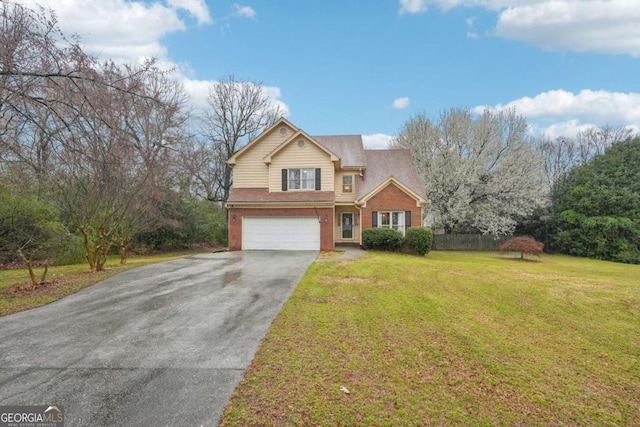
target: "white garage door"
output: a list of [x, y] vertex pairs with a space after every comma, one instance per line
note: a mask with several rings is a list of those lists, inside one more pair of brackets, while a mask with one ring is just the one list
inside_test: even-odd
[[243, 217], [243, 243], [242, 248], [246, 250], [320, 250], [320, 225], [317, 217]]

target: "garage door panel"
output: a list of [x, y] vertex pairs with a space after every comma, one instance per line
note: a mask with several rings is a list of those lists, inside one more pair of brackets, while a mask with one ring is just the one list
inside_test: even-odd
[[243, 217], [243, 250], [320, 250], [320, 225], [316, 217]]

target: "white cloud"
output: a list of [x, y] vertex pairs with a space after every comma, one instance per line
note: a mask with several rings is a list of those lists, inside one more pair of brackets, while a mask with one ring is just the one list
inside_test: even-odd
[[389, 144], [394, 137], [386, 134], [377, 133], [377, 134], [366, 135], [362, 135], [364, 147], [366, 149], [385, 149], [389, 148]]
[[266, 93], [269, 97], [274, 105], [279, 107], [284, 117], [289, 117], [290, 113], [288, 105], [280, 99], [282, 95], [280, 88], [276, 87], [269, 86], [265, 86], [264, 89]]
[[236, 3], [235, 2], [232, 6], [235, 10], [236, 11], [232, 15], [236, 16], [253, 19], [256, 17], [256, 10], [249, 6], [242, 6]]
[[[445, 11], [458, 6], [482, 7], [493, 10], [498, 10], [502, 8], [507, 7], [514, 3], [513, 0], [399, 0], [400, 8], [399, 12], [402, 14], [406, 13], [413, 14], [422, 13], [427, 11], [430, 5], [436, 6]], [[522, 0], [518, 3], [523, 4], [534, 2], [544, 1], [542, 0]]]
[[573, 1], [563, 0], [508, 8], [500, 13], [494, 33], [505, 38], [521, 40], [552, 50], [622, 54], [640, 56], [640, 6], [636, 0], [609, 0]]
[[468, 18], [465, 20], [467, 27], [467, 38], [475, 39], [479, 38], [479, 34], [474, 30], [474, 27], [476, 20], [475, 16], [470, 18]]
[[556, 123], [549, 126], [541, 126], [537, 124], [532, 125], [531, 133], [535, 135], [543, 135], [553, 140], [559, 137], [572, 137], [578, 134], [578, 132], [587, 130], [597, 125], [588, 123], [582, 123], [578, 120], [575, 119]]
[[210, 85], [216, 83], [213, 81], [192, 79], [188, 78], [184, 78], [183, 83], [184, 88], [186, 93], [191, 97], [191, 105], [195, 108], [196, 112], [204, 110], [207, 106], [207, 99], [209, 92]]
[[[84, 47], [87, 51], [100, 57], [129, 62], [139, 62], [143, 59], [154, 56], [164, 60], [168, 52], [161, 42], [162, 37], [173, 32], [186, 30], [187, 24], [179, 17], [179, 11], [183, 10], [195, 18], [199, 24], [212, 22], [204, 0], [167, 0], [167, 4], [159, 1], [152, 2], [116, 0], [47, 0], [47, 6], [55, 11], [61, 30], [67, 35], [78, 34]], [[23, 0], [24, 5], [33, 6], [40, 2], [36, 0]]]
[[[184, 77], [183, 83], [185, 90], [192, 100], [191, 104], [198, 113], [207, 108], [207, 98], [209, 93], [209, 89], [212, 85], [216, 84], [216, 80], [199, 80]], [[280, 88], [272, 86], [264, 86], [264, 92], [269, 98], [274, 107], [279, 107], [282, 112], [284, 117], [287, 117], [291, 114], [288, 106], [285, 102], [281, 100], [282, 95]], [[241, 83], [244, 84], [254, 84], [252, 83]]]
[[576, 94], [563, 90], [553, 90], [539, 94], [534, 97], [525, 97], [517, 99], [506, 104], [498, 104], [494, 106], [477, 106], [472, 110], [476, 113], [481, 113], [486, 107], [495, 112], [511, 108], [515, 108], [517, 112], [527, 118], [532, 125], [534, 133], [543, 133], [558, 136], [564, 132], [573, 134], [578, 130], [592, 126], [613, 125], [625, 125], [636, 129], [640, 128], [640, 93], [630, 93], [612, 92], [601, 90], [597, 91], [586, 89]]
[[[426, 11], [429, 5], [434, 5], [445, 11], [455, 7], [481, 7], [498, 13], [496, 26], [493, 33], [503, 38], [519, 40], [551, 50], [604, 53], [609, 54], [626, 54], [640, 57], [640, 6], [637, 0], [522, 0], [515, 2], [511, 0], [400, 0], [401, 13], [416, 13]], [[467, 30], [474, 36], [475, 31]]]
[[430, 0], [400, 0], [400, 9], [398, 13], [403, 14], [407, 13], [412, 14], [422, 13], [427, 11], [427, 4]]
[[168, 0], [168, 4], [175, 9], [183, 9], [189, 12], [192, 16], [196, 18], [199, 24], [208, 24], [212, 23], [212, 19], [209, 13], [206, 3], [202, 0]]
[[408, 107], [410, 103], [410, 98], [408, 97], [402, 97], [394, 100], [391, 106], [391, 108], [396, 109], [404, 109]]

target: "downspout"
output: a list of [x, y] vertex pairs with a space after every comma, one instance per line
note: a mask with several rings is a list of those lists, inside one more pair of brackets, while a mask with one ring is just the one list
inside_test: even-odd
[[321, 225], [322, 222], [321, 217], [318, 212], [316, 206], [314, 206], [314, 210], [315, 210], [318, 221]]
[[362, 220], [363, 222], [362, 209], [363, 203], [359, 202], [360, 201], [355, 201], [354, 204], [358, 212], [357, 213], [359, 219], [358, 220], [358, 237], [359, 245], [362, 246]]

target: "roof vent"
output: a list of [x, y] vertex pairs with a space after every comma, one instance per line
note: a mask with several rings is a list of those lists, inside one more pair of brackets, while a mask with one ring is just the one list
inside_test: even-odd
[[304, 147], [306, 142], [305, 141], [304, 139], [300, 139], [299, 141], [298, 139], [298, 145], [301, 149], [302, 148]]
[[281, 128], [280, 126], [279, 132], [281, 136], [286, 136], [288, 132], [288, 130], [286, 126], [282, 126]]

